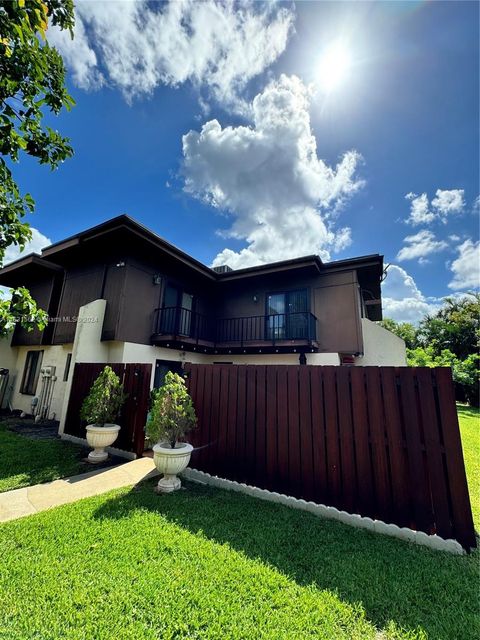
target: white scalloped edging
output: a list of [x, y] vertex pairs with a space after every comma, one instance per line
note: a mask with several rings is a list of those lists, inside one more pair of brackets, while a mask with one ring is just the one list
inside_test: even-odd
[[301, 510], [307, 511], [317, 516], [339, 521], [345, 524], [372, 531], [431, 548], [432, 549], [457, 554], [464, 554], [465, 552], [460, 543], [452, 539], [444, 539], [436, 535], [431, 535], [395, 525], [339, 510], [331, 506], [327, 506], [262, 489], [234, 481], [220, 478], [198, 470], [187, 468], [181, 475], [191, 481], [209, 485], [222, 489], [240, 492], [252, 497], [280, 504]]

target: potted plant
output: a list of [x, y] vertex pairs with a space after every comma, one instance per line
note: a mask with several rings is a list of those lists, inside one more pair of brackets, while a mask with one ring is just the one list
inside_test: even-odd
[[157, 470], [164, 475], [158, 483], [158, 491], [162, 493], [169, 493], [180, 488], [182, 481], [176, 476], [188, 466], [193, 448], [191, 444], [181, 441], [190, 430], [196, 427], [197, 420], [193, 404], [182, 377], [176, 373], [167, 372], [164, 384], [154, 396], [150, 414], [147, 422], [146, 429], [150, 441], [158, 443], [153, 446], [154, 460]]
[[110, 366], [106, 366], [94, 382], [88, 395], [83, 402], [80, 417], [87, 422], [86, 431], [87, 443], [95, 449], [88, 454], [88, 462], [97, 463], [107, 460], [108, 454], [104, 448], [112, 445], [117, 438], [120, 426], [114, 423], [127, 396], [123, 393], [123, 384]]

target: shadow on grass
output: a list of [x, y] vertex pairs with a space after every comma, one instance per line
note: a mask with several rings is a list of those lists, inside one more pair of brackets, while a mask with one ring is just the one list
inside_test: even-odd
[[0, 423], [0, 492], [49, 481], [81, 472], [85, 466], [82, 461], [85, 454], [84, 450], [76, 444], [62, 441], [58, 439], [32, 439], [7, 430], [4, 425]]
[[478, 408], [473, 407], [469, 405], [457, 403], [457, 411], [460, 417], [461, 416], [465, 416], [475, 418], [480, 418], [480, 409]]
[[386, 537], [318, 518], [307, 513], [261, 501], [239, 494], [190, 483], [183, 490], [167, 496], [159, 496], [153, 493], [153, 482], [148, 482], [120, 498], [112, 499], [97, 510], [95, 517], [118, 519], [129, 516], [133, 510], [145, 509], [156, 512], [195, 534], [201, 532], [212, 541], [229, 544], [234, 550], [242, 552], [251, 559], [258, 559], [281, 571], [301, 585], [315, 584], [319, 589], [335, 590], [344, 601], [362, 604], [369, 620], [382, 630], [390, 621], [407, 630], [423, 629], [429, 638], [441, 640], [466, 639], [480, 637], [478, 618], [478, 554], [462, 557], [432, 551]]

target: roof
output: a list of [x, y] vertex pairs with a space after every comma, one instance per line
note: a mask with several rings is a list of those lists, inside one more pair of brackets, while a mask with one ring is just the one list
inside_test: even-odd
[[288, 271], [300, 268], [311, 268], [318, 272], [343, 270], [347, 269], [372, 268], [380, 275], [383, 271], [383, 255], [375, 254], [325, 263], [316, 255], [311, 255], [219, 273], [184, 252], [126, 214], [123, 214], [107, 221], [55, 243], [43, 249], [41, 255], [33, 254], [23, 257], [0, 270], [0, 284], [7, 284], [9, 274], [17, 273], [28, 265], [54, 270], [62, 269], [55, 261], [60, 261], [62, 254], [103, 235], [115, 232], [122, 229], [136, 236], [210, 279], [216, 281], [233, 280], [276, 272]]

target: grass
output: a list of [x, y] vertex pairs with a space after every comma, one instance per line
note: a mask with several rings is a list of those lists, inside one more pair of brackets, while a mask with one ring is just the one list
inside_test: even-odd
[[81, 472], [86, 466], [81, 462], [82, 448], [75, 444], [58, 440], [35, 440], [14, 433], [7, 430], [4, 424], [0, 424], [0, 492], [7, 491], [35, 484], [47, 482]]
[[[154, 495], [152, 482], [133, 490], [121, 490], [0, 526], [0, 638], [9, 640], [98, 639], [257, 639], [403, 639], [468, 640], [480, 637], [478, 606], [478, 553], [459, 557], [422, 548], [249, 497], [192, 484], [184, 491], [161, 497]], [[478, 478], [478, 457], [476, 451], [478, 420], [469, 408], [460, 408], [469, 480]], [[478, 487], [471, 492], [478, 497]]]
[[467, 405], [458, 404], [457, 407], [459, 418], [463, 448], [464, 458], [469, 486], [469, 491], [474, 521], [477, 531], [480, 531], [480, 425], [480, 413], [479, 409], [472, 408]]

